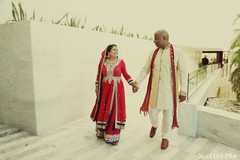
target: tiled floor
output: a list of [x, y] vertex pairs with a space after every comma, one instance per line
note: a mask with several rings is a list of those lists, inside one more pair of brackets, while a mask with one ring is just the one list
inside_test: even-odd
[[[55, 130], [50, 131], [46, 134], [38, 136], [34, 136], [24, 132], [20, 132], [0, 138], [0, 160], [96, 160], [164, 160], [215, 160], [219, 159], [223, 160], [227, 159], [238, 160], [240, 159], [240, 150], [235, 149], [202, 137], [190, 137], [178, 135], [176, 129], [172, 131], [170, 139], [170, 145], [168, 149], [164, 151], [160, 149], [160, 143], [161, 137], [160, 128], [158, 129], [155, 137], [151, 139], [148, 135], [151, 126], [150, 123], [149, 118], [139, 114], [138, 109], [135, 102], [128, 100], [127, 105], [127, 120], [126, 127], [122, 132], [119, 145], [115, 146], [111, 146], [96, 138], [94, 130], [95, 126], [89, 117], [88, 112], [91, 108], [85, 110], [86, 112], [86, 116], [82, 117], [75, 121], [65, 126], [63, 126]], [[133, 97], [132, 99], [136, 99], [136, 97], [129, 95], [128, 97]]]

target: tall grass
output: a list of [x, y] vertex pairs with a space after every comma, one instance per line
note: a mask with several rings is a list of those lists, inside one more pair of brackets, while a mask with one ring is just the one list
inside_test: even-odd
[[[36, 11], [33, 11], [32, 15], [28, 20], [28, 17], [26, 11], [25, 12], [20, 1], [17, 6], [16, 8], [16, 6], [13, 2], [11, 3], [12, 9], [12, 15], [13, 19], [11, 19], [5, 22], [8, 23], [17, 22], [21, 21], [34, 20], [36, 19], [35, 12]], [[39, 20], [42, 21], [43, 21], [43, 17]]]
[[[147, 40], [152, 40], [152, 37], [145, 35], [141, 37], [139, 33], [134, 34], [136, 33], [128, 32], [126, 31], [126, 27], [122, 24], [120, 27], [114, 28], [113, 28], [109, 31], [105, 25], [97, 25], [90, 29], [93, 31], [96, 31], [101, 32], [114, 34], [118, 35], [131, 37], [140, 39], [141, 38]], [[84, 29], [86, 28], [87, 18], [86, 16], [82, 23], [81, 22], [81, 18], [77, 18], [75, 15], [73, 18], [73, 16], [69, 18], [69, 13], [65, 13], [59, 20], [55, 21], [52, 20], [52, 23], [66, 26], [79, 28]], [[33, 11], [32, 15], [29, 19], [26, 12], [26, 10], [25, 12], [22, 5], [20, 1], [17, 6], [12, 2], [12, 15], [13, 19], [6, 21], [6, 23], [19, 22], [19, 21], [36, 20], [36, 18], [35, 11]], [[44, 21], [44, 18], [42, 17], [38, 20], [40, 21]]]
[[142, 36], [138, 33], [135, 34], [131, 32], [127, 32], [126, 29], [126, 27], [122, 24], [121, 26], [116, 28], [112, 28], [109, 32], [108, 31], [107, 27], [103, 25], [101, 26], [102, 25], [97, 25], [90, 30], [94, 31], [103, 32], [114, 34], [118, 35], [131, 37], [139, 39], [141, 39], [141, 38], [145, 40], [153, 40], [153, 38], [151, 36], [145, 35], [141, 37]]
[[84, 29], [87, 21], [87, 17], [86, 16], [84, 20], [82, 25], [81, 23], [80, 25], [81, 19], [80, 19], [75, 16], [76, 17], [71, 17], [69, 20], [69, 13], [65, 13], [67, 14], [63, 14], [65, 15], [63, 16], [57, 21], [56, 22], [52, 21], [52, 23], [57, 24], [63, 25], [66, 26], [79, 28]]

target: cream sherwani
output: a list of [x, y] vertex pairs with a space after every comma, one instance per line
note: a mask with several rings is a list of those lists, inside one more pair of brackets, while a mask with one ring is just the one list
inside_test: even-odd
[[[163, 110], [173, 109], [173, 98], [172, 83], [171, 68], [170, 49], [170, 45], [163, 49], [160, 48], [156, 56], [153, 67], [153, 72], [152, 83], [150, 99], [149, 105], [151, 108], [155, 108]], [[176, 81], [177, 87], [180, 83], [180, 89], [181, 95], [186, 95], [187, 89], [187, 66], [186, 61], [184, 55], [180, 50], [173, 46], [174, 48], [174, 61], [175, 65], [176, 77], [178, 77]], [[150, 71], [150, 67], [151, 61], [154, 51], [152, 51], [149, 55], [147, 61], [145, 65], [142, 69], [139, 75], [135, 81], [139, 84], [143, 81]], [[178, 97], [178, 90], [177, 92], [177, 99]]]

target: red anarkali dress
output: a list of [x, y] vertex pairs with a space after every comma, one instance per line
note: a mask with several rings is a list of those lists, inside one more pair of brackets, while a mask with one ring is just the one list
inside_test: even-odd
[[133, 81], [131, 77], [127, 72], [125, 63], [122, 59], [117, 59], [116, 63], [112, 64], [105, 60], [101, 70], [97, 76], [97, 81], [100, 85], [100, 94], [96, 101], [93, 109], [91, 113], [91, 119], [96, 122], [96, 136], [99, 138], [104, 138], [105, 142], [112, 144], [118, 142], [120, 138], [120, 132], [125, 126], [126, 117], [125, 94], [124, 89], [124, 85], [121, 79], [121, 74], [129, 84]]

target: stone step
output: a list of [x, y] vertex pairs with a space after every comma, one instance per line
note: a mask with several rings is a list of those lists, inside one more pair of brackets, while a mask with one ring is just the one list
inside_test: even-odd
[[21, 130], [16, 128], [14, 128], [4, 124], [0, 124], [0, 138], [10, 135], [20, 132], [21, 132]]

